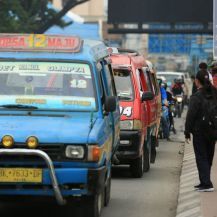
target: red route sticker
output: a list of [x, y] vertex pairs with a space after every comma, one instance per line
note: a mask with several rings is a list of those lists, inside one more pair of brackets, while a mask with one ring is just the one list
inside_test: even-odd
[[74, 36], [51, 35], [35, 34], [23, 34], [25, 35], [17, 34], [0, 34], [0, 51], [44, 51], [67, 52], [71, 52], [75, 53], [80, 51], [82, 46], [83, 41], [78, 37]]

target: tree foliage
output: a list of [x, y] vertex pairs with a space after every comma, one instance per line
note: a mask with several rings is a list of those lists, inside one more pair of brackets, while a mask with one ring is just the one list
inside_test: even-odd
[[52, 26], [57, 25], [61, 27], [64, 27], [72, 23], [66, 23], [62, 18], [69, 10], [77, 5], [84, 3], [89, 0], [68, 0], [65, 4], [61, 11], [57, 11], [49, 5], [49, 0], [0, 0], [0, 32], [3, 33], [43, 33]]

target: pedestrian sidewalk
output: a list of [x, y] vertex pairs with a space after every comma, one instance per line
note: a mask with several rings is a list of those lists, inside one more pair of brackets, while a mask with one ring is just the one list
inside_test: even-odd
[[201, 201], [201, 206], [202, 216], [205, 217], [217, 217], [217, 149], [216, 149], [214, 158], [212, 170], [211, 179], [215, 188], [215, 191], [210, 193], [200, 193]]
[[215, 188], [215, 192], [204, 193], [200, 193], [194, 190], [194, 185], [197, 185], [199, 182], [194, 153], [192, 144], [185, 144], [184, 156], [183, 161], [182, 171], [180, 181], [180, 185], [179, 196], [178, 200], [177, 213], [176, 217], [217, 217], [217, 148], [215, 154], [212, 171], [212, 180]]

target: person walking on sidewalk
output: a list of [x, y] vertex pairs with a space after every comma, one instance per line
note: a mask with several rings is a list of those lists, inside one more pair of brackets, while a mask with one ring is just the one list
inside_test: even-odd
[[217, 89], [217, 61], [214, 61], [211, 66], [211, 71], [213, 78], [213, 84]]
[[197, 92], [197, 88], [195, 82], [195, 75], [193, 75], [191, 76], [192, 86], [192, 95], [196, 93]]
[[204, 126], [203, 121], [204, 123], [204, 118], [208, 113], [207, 108], [208, 110], [207, 101], [213, 104], [217, 103], [217, 91], [210, 82], [209, 77], [207, 70], [199, 70], [196, 76], [195, 83], [198, 89], [196, 93], [191, 96], [189, 108], [186, 119], [185, 128], [185, 137], [188, 144], [191, 139], [191, 134], [193, 134], [193, 143], [196, 160], [197, 167], [199, 175], [200, 185], [194, 186], [195, 190], [203, 192], [209, 192], [214, 191], [213, 185], [210, 178], [211, 168], [213, 160], [215, 148], [215, 138], [211, 136], [207, 136], [208, 134]]
[[213, 83], [213, 79], [211, 74], [208, 69], [208, 64], [204, 62], [201, 62], [199, 65], [199, 70], [204, 70], [208, 72], [210, 82], [211, 82], [212, 85]]

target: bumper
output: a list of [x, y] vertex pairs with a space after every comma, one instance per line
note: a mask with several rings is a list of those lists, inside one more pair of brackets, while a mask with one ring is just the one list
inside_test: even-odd
[[140, 153], [141, 147], [141, 143], [142, 133], [139, 131], [121, 131], [120, 136], [120, 144], [116, 154], [121, 163], [128, 163], [130, 160], [138, 158], [140, 156], [141, 152]]
[[[0, 150], [0, 154], [21, 155], [37, 155], [41, 157], [46, 161], [47, 165], [47, 169], [43, 169], [43, 174], [42, 183], [38, 184], [33, 184], [25, 183], [21, 184], [13, 183], [5, 183], [0, 184], [0, 197], [18, 196], [27, 196], [25, 195], [33, 196], [46, 196], [55, 197], [58, 204], [63, 205], [65, 204], [65, 197], [74, 196], [78, 196], [89, 195], [94, 194], [99, 191], [104, 187], [106, 170], [106, 167], [94, 168], [89, 169], [85, 168], [62, 168], [54, 169], [52, 161], [48, 162], [49, 158], [44, 152], [37, 150], [23, 150], [17, 149], [6, 150]], [[41, 154], [43, 154], [45, 158], [43, 158]]]

